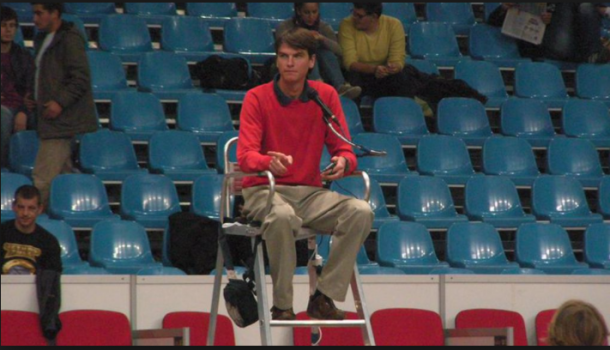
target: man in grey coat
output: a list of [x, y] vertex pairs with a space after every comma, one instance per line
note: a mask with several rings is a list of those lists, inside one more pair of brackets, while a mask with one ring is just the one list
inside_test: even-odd
[[97, 131], [98, 125], [93, 97], [88, 59], [86, 53], [86, 40], [73, 23], [62, 21], [63, 3], [33, 3], [34, 23], [40, 32], [34, 41], [36, 57], [35, 102], [37, 108], [38, 130], [40, 141], [40, 148], [36, 160], [33, 175], [35, 186], [41, 191], [44, 208], [48, 210], [48, 204], [51, 184], [54, 178], [60, 174], [72, 172], [72, 143], [76, 135]]

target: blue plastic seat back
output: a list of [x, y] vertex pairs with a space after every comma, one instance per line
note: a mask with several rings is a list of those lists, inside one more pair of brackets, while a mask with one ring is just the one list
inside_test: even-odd
[[185, 58], [170, 52], [151, 52], [142, 56], [138, 70], [138, 83], [139, 87], [146, 90], [159, 91], [170, 90], [189, 89], [193, 89], [193, 83], [190, 74], [187, 62]]
[[[339, 193], [343, 195], [357, 198], [363, 200], [365, 195], [365, 188], [363, 180], [361, 178], [353, 177], [348, 177], [331, 183], [331, 190]], [[371, 190], [369, 204], [374, 213], [375, 213], [375, 219], [391, 217], [388, 211], [386, 201], [380, 184], [375, 180], [371, 178]]]
[[224, 178], [224, 175], [218, 174], [203, 175], [195, 182], [193, 186], [191, 211], [196, 214], [202, 216], [219, 221], [222, 192], [222, 186]]
[[260, 18], [269, 19], [279, 20], [283, 20], [291, 18], [294, 14], [294, 5], [291, 3], [266, 3], [252, 2], [248, 4], [247, 9], [248, 17]]
[[[230, 131], [222, 134], [219, 138], [217, 142], [216, 163], [216, 167], [219, 173], [224, 174], [225, 170], [225, 166], [224, 155], [225, 145], [232, 139], [239, 136], [239, 132], [235, 131]], [[229, 151], [229, 162], [233, 163], [237, 163], [237, 143], [234, 143]]]
[[377, 235], [377, 259], [381, 265], [387, 266], [404, 265], [424, 265], [428, 264], [437, 265], [439, 261], [436, 255], [431, 237], [426, 227], [419, 223], [397, 222], [385, 223], [380, 229]]
[[576, 87], [577, 95], [582, 98], [593, 99], [603, 99], [607, 100], [610, 99], [610, 66], [607, 64], [600, 65], [586, 64], [582, 64], [577, 68], [576, 79]]
[[539, 217], [584, 217], [592, 215], [582, 186], [579, 181], [572, 177], [566, 176], [542, 176], [536, 180], [533, 186], [533, 210], [535, 215]]
[[610, 176], [606, 176], [600, 183], [598, 200], [599, 198], [599, 204], [598, 206], [599, 210], [606, 218], [610, 218], [610, 201], [606, 199], [610, 198]]
[[[355, 102], [347, 98], [341, 97], [340, 99], [342, 107], [346, 120], [350, 134], [353, 137], [358, 134], [365, 132], [359, 108]], [[337, 125], [333, 125], [336, 129], [337, 129]], [[340, 132], [340, 130], [336, 130]]]
[[40, 142], [36, 131], [22, 131], [12, 135], [10, 142], [9, 157], [10, 168], [13, 172], [28, 176], [31, 176], [35, 163], [39, 148]]
[[21, 27], [22, 26], [18, 26], [17, 30], [16, 28], [16, 33], [13, 39], [14, 42], [18, 45], [22, 47], [25, 47], [25, 45], [23, 33]]
[[561, 226], [554, 224], [524, 224], [518, 229], [516, 237], [515, 254], [516, 259], [522, 266], [527, 263], [527, 266], [536, 265], [543, 265], [552, 267], [554, 265], [572, 265], [579, 266], [574, 254], [571, 242], [567, 232]]
[[610, 139], [610, 112], [605, 104], [600, 101], [593, 101], [573, 99], [567, 102], [564, 107], [562, 120], [563, 130], [566, 135], [571, 137], [592, 138], [606, 138]]
[[177, 15], [176, 7], [175, 3], [154, 3], [125, 3], [125, 10], [127, 14], [140, 15]]
[[100, 24], [99, 31], [99, 45], [102, 50], [119, 53], [139, 53], [153, 51], [151, 37], [146, 22], [141, 18], [131, 15], [121, 14], [119, 15], [110, 15], [103, 18]]
[[162, 27], [161, 46], [165, 51], [188, 52], [211, 52], [215, 51], [214, 44], [209, 27], [208, 23], [204, 20], [200, 18], [192, 16], [172, 16], [165, 19]]
[[88, 51], [87, 53], [91, 70], [91, 83], [94, 91], [115, 90], [126, 89], [128, 85], [126, 78], [126, 72], [119, 57], [110, 53], [102, 51]]
[[424, 60], [425, 59], [412, 59], [409, 56], [405, 62], [413, 66], [418, 70], [425, 73], [429, 74], [433, 74], [440, 75], [440, 72], [436, 64], [432, 62]]
[[121, 212], [126, 215], [133, 217], [137, 216], [156, 215], [170, 215], [181, 211], [180, 204], [176, 188], [171, 179], [162, 175], [139, 174], [128, 177], [123, 184], [121, 194]]
[[83, 262], [79, 254], [78, 246], [75, 234], [72, 228], [66, 222], [62, 221], [46, 219], [39, 219], [36, 223], [56, 237], [60, 245], [61, 251], [61, 258], [63, 266], [72, 265], [82, 265]]
[[217, 132], [234, 131], [230, 110], [225, 100], [217, 94], [187, 93], [179, 100], [177, 122], [180, 130], [189, 131], [196, 133], [209, 132]]
[[191, 2], [186, 4], [186, 11], [189, 16], [196, 16], [204, 18], [226, 18], [237, 17], [238, 13], [237, 8], [235, 3], [210, 3], [200, 2], [193, 3]]
[[443, 179], [435, 177], [428, 177], [422, 176], [420, 177], [410, 177], [405, 179], [400, 183], [398, 191], [398, 211], [401, 219], [410, 218], [431, 218], [456, 217], [456, 211], [451, 193], [449, 187]]
[[[329, 257], [333, 239], [331, 235], [318, 235], [317, 241], [318, 249], [318, 254], [327, 262]], [[360, 267], [370, 265], [372, 264], [366, 253], [364, 246], [362, 246], [358, 253], [357, 257], [356, 262]], [[377, 266], [376, 264], [373, 265]]]
[[80, 155], [81, 167], [88, 172], [95, 173], [99, 171], [118, 170], [137, 170], [139, 167], [135, 151], [131, 142], [128, 136], [121, 132], [115, 132], [104, 129], [93, 133], [85, 134], [81, 140], [80, 151]]
[[422, 138], [417, 149], [418, 169], [420, 173], [428, 175], [474, 175], [474, 171], [468, 150], [466, 145], [461, 139], [452, 136], [430, 135]]
[[516, 96], [530, 98], [567, 98], [568, 96], [563, 78], [559, 68], [549, 63], [537, 62], [525, 62], [516, 67], [515, 78], [515, 92]]
[[406, 160], [400, 143], [395, 137], [391, 135], [367, 133], [362, 133], [353, 137], [354, 142], [367, 148], [379, 151], [386, 151], [388, 154], [384, 157], [368, 157], [360, 158], [358, 162], [358, 168], [367, 172], [371, 175], [380, 174], [407, 174], [410, 172], [407, 166]]
[[438, 129], [440, 134], [450, 135], [460, 137], [488, 137], [492, 136], [492, 132], [487, 114], [484, 106], [478, 100], [467, 98], [444, 98], [438, 105], [437, 117]]
[[89, 261], [93, 266], [132, 265], [143, 265], [155, 263], [146, 231], [142, 226], [135, 222], [123, 221], [106, 221], [98, 223], [93, 229], [91, 236], [91, 241]]
[[151, 93], [127, 92], [115, 94], [112, 101], [111, 112], [112, 116], [110, 122], [111, 129], [128, 132], [135, 132], [164, 131], [168, 129], [163, 108], [159, 99]]
[[492, 63], [481, 61], [463, 61], [457, 64], [455, 72], [455, 78], [463, 80], [480, 93], [491, 98], [507, 98], [508, 96], [501, 73], [498, 67]]
[[20, 23], [29, 23], [33, 22], [33, 12], [31, 3], [25, 2], [5, 2], [1, 5], [11, 8], [16, 12], [18, 19]]
[[475, 25], [475, 19], [471, 3], [442, 3], [432, 2], [426, 4], [426, 8], [427, 20], [431, 22], [441, 22], [451, 24]]
[[[224, 36], [224, 51], [234, 53], [275, 53], [274, 43], [275, 42], [271, 26], [267, 21], [255, 18], [234, 18], [225, 23]], [[251, 34], [256, 32], [256, 36]]]
[[466, 187], [466, 213], [480, 218], [484, 217], [488, 218], [501, 217], [524, 217], [524, 212], [518, 192], [514, 184], [509, 178], [492, 176], [474, 177], [469, 180]]
[[473, 58], [481, 60], [484, 59], [521, 59], [517, 42], [512, 38], [502, 34], [501, 29], [484, 24], [476, 24], [471, 30], [469, 40], [469, 46], [470, 54]]
[[556, 138], [549, 145], [547, 157], [549, 174], [556, 175], [565, 175], [580, 176], [597, 177], [601, 178], [604, 175], [598, 153], [594, 145], [589, 141], [585, 139]]
[[418, 22], [417, 14], [413, 3], [399, 2], [387, 2], [383, 4], [383, 13], [387, 14], [400, 20], [403, 25], [405, 32], [409, 32], [411, 25]]
[[416, 23], [412, 25], [409, 37], [409, 45], [411, 53], [415, 58], [421, 58], [456, 57], [461, 57], [455, 33], [451, 25], [443, 23], [433, 22], [426, 22], [422, 23]]
[[541, 101], [537, 100], [519, 99], [510, 99], [503, 104], [501, 112], [501, 128], [504, 135], [523, 137], [554, 137], [556, 134], [547, 106]]
[[610, 269], [610, 224], [593, 224], [587, 229], [584, 240], [585, 246], [584, 254], [586, 262], [590, 264], [593, 267]]
[[154, 134], [149, 143], [149, 156], [150, 168], [156, 170], [207, 170], [208, 168], [204, 155], [203, 150], [197, 137], [193, 134], [189, 132], [179, 131], [167, 131]]
[[55, 178], [52, 183], [51, 190], [49, 210], [52, 217], [64, 217], [68, 215], [74, 214], [98, 216], [99, 215], [108, 216], [112, 214], [110, 208], [107, 194], [104, 186], [101, 180], [92, 175], [78, 174], [70, 174], [66, 175], [61, 175]]
[[485, 173], [489, 175], [518, 176], [539, 176], [540, 174], [533, 151], [529, 143], [525, 140], [513, 137], [499, 137], [488, 139], [483, 148], [483, 168]]
[[24, 175], [8, 173], [1, 173], [1, 210], [3, 215], [7, 213], [12, 213], [12, 209], [14, 198], [16, 192], [21, 186], [28, 185], [32, 185], [32, 182], [26, 177]]
[[425, 119], [422, 109], [413, 99], [400, 97], [383, 97], [375, 101], [373, 112], [373, 120], [374, 128], [377, 133], [390, 134], [397, 136], [405, 136], [410, 135], [419, 136], [428, 135], [429, 131]]
[[452, 225], [447, 234], [447, 261], [452, 265], [471, 264], [479, 266], [492, 265], [508, 265], [509, 263], [504, 250], [500, 235], [492, 225], [484, 223], [457, 223]]
[[484, 3], [485, 20], [486, 22], [489, 18], [489, 16], [503, 3], [486, 3], [488, 2]]
[[116, 7], [115, 3], [109, 2], [75, 3], [68, 2], [64, 4], [66, 13], [77, 15], [88, 15], [111, 14], [116, 14]]

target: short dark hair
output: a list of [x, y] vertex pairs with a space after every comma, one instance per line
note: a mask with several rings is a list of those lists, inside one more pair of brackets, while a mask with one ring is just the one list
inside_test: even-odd
[[35, 187], [31, 185], [25, 185], [20, 187], [19, 187], [15, 193], [14, 199], [14, 203], [17, 203], [18, 198], [24, 199], [27, 200], [37, 199], [38, 204], [40, 205], [42, 204], [41, 195], [40, 191]]
[[37, 3], [31, 3], [32, 6], [37, 5], [42, 5], [44, 9], [50, 12], [57, 10], [59, 14], [59, 18], [64, 12], [64, 7], [63, 3], [44, 3], [41, 2]]
[[276, 41], [276, 54], [278, 53], [281, 46], [285, 44], [294, 49], [301, 50], [306, 50], [310, 57], [314, 55], [318, 47], [318, 42], [309, 30], [302, 28], [294, 28], [282, 34]]
[[5, 6], [1, 6], [0, 11], [1, 22], [4, 22], [14, 20], [18, 22], [18, 18], [17, 14], [12, 8]]
[[382, 3], [364, 2], [357, 2], [353, 3], [355, 9], [362, 9], [369, 15], [376, 14], [380, 17], [381, 16], [383, 11], [383, 7]]

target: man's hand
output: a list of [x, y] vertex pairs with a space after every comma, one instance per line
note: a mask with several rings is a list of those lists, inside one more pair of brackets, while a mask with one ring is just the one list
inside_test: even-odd
[[390, 75], [389, 69], [385, 66], [383, 66], [379, 65], [378, 67], [377, 65], [375, 72], [375, 76], [377, 79], [381, 79], [386, 77]]
[[398, 73], [402, 70], [400, 65], [396, 63], [388, 63], [387, 67], [388, 69], [389, 74], [393, 75]]
[[272, 173], [272, 174], [276, 176], [281, 177], [286, 175], [288, 171], [288, 167], [293, 164], [293, 160], [292, 156], [288, 156], [278, 152], [270, 152], [266, 153], [273, 158], [270, 164], [269, 169]]
[[335, 167], [321, 174], [324, 181], [333, 181], [341, 179], [345, 176], [346, 163], [346, 159], [343, 157], [333, 157], [330, 161], [336, 164]]
[[50, 119], [57, 119], [61, 114], [63, 110], [63, 109], [57, 102], [53, 101], [48, 102], [44, 104], [43, 118]]
[[20, 112], [16, 114], [14, 121], [14, 133], [15, 133], [26, 130], [27, 126], [27, 116], [24, 112]]

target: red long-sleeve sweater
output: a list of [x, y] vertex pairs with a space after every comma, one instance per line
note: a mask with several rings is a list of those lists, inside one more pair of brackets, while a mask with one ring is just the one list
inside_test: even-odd
[[[349, 176], [357, 167], [357, 159], [350, 145], [341, 140], [329, 130], [323, 119], [320, 107], [313, 101], [304, 102], [300, 99], [293, 100], [285, 106], [281, 104], [274, 87], [275, 83], [271, 82], [249, 91], [244, 101], [240, 118], [240, 129], [237, 155], [240, 169], [248, 174], [268, 170], [272, 157], [267, 155], [268, 152], [279, 152], [293, 157], [293, 164], [288, 167], [288, 173], [282, 177], [276, 177], [276, 184], [283, 185], [322, 187], [320, 164], [324, 145], [326, 145], [331, 156], [346, 157], [349, 162]], [[318, 91], [320, 98], [331, 109], [342, 125], [349, 140], [350, 135], [338, 95], [334, 88], [321, 82], [308, 81], [309, 86]], [[243, 188], [268, 185], [267, 178], [249, 178], [244, 180]]]

